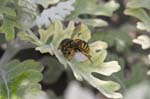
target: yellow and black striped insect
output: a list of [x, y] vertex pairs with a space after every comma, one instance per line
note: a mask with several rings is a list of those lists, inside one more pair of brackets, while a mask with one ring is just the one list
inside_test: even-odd
[[89, 54], [90, 52], [90, 48], [87, 42], [83, 40], [79, 39], [74, 39], [75, 36], [77, 32], [77, 29], [79, 29], [81, 24], [79, 23], [76, 27], [73, 34], [72, 34], [71, 38], [67, 38], [61, 41], [60, 45], [59, 45], [58, 49], [60, 49], [64, 56], [69, 60], [71, 60], [73, 56], [75, 53], [76, 52], [80, 52], [86, 56], [90, 61], [92, 64], [91, 55]]
[[87, 42], [83, 40], [79, 39], [75, 39], [73, 40], [75, 44], [75, 52], [79, 51], [80, 52], [86, 56], [90, 61], [92, 64], [91, 55], [89, 54], [90, 52], [90, 48]]
[[75, 50], [75, 44], [73, 40], [71, 39], [65, 39], [63, 40], [62, 40], [58, 48], [59, 49], [60, 49], [64, 56], [69, 60], [71, 60], [74, 54]]
[[88, 53], [90, 53], [90, 49], [88, 43], [83, 40], [79, 39], [65, 39], [63, 40], [62, 40], [59, 46], [59, 48], [65, 57], [69, 60], [71, 60], [73, 56], [75, 53], [76, 52], [80, 52], [86, 56], [90, 61], [92, 64], [91, 55]]

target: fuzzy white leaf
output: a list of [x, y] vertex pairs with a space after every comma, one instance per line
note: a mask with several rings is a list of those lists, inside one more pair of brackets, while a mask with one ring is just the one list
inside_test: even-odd
[[25, 8], [26, 9], [30, 9], [30, 11], [36, 11], [36, 6], [35, 2], [32, 1], [34, 0], [19, 0], [18, 3], [18, 5]]
[[[66, 59], [60, 49], [58, 49], [60, 42], [66, 38], [71, 38], [72, 34], [72, 33], [77, 32], [77, 33], [75, 36], [83, 40], [89, 42], [87, 41], [91, 38], [90, 31], [87, 27], [87, 26], [83, 24], [79, 25], [79, 27], [74, 27], [74, 23], [72, 22], [71, 21], [66, 29], [64, 29], [62, 23], [59, 21], [58, 21], [53, 24], [55, 28], [51, 31], [54, 35], [52, 41], [49, 45], [50, 45], [50, 48], [53, 53], [59, 61], [61, 63], [66, 67], [68, 66], [72, 69], [73, 73], [77, 80], [78, 80], [82, 81], [83, 79], [88, 82], [94, 87], [96, 88], [109, 98], [122, 98], [122, 96], [120, 93], [116, 92], [114, 92], [120, 88], [120, 86], [118, 83], [111, 81], [106, 81], [99, 79], [92, 75], [92, 73], [99, 73], [106, 76], [109, 76], [114, 73], [119, 71], [121, 69], [119, 64], [115, 61], [108, 62], [104, 62], [105, 59], [107, 55], [106, 48], [107, 48], [107, 44], [104, 42], [100, 41], [94, 42], [96, 43], [89, 44], [90, 48], [90, 52], [89, 55], [91, 55], [92, 64], [89, 59], [87, 60], [85, 56], [81, 53], [75, 53], [74, 55], [75, 57], [70, 60], [70, 61]], [[41, 50], [49, 52], [48, 51], [47, 49], [44, 50], [44, 48], [42, 49], [39, 48], [40, 52]], [[81, 34], [79, 37], [78, 34], [78, 33], [82, 33]]]
[[150, 70], [148, 70], [147, 73], [148, 76], [150, 76]]
[[137, 28], [141, 30], [145, 30], [149, 32], [150, 32], [150, 27], [148, 22], [147, 24], [142, 22], [138, 22], [137, 24]]
[[146, 35], [141, 35], [136, 38], [138, 39], [134, 39], [133, 42], [141, 45], [142, 47], [142, 49], [146, 49], [150, 48], [150, 38]]
[[50, 22], [54, 22], [58, 20], [63, 20], [66, 16], [70, 15], [73, 10], [74, 12], [73, 2], [74, 4], [75, 0], [67, 0], [69, 1], [59, 3], [57, 6], [49, 8], [50, 9], [44, 9], [42, 13], [38, 16], [37, 17], [34, 23], [34, 25], [38, 25], [36, 26], [41, 27], [43, 26], [47, 27], [52, 23]]
[[[68, 38], [68, 37], [72, 31], [72, 28], [71, 30], [68, 34], [68, 35], [65, 36], [66, 32], [62, 32], [63, 30], [61, 24], [56, 23], [61, 26], [58, 27], [57, 25], [56, 29], [58, 30], [55, 30], [56, 32], [54, 36], [55, 37], [52, 42], [53, 42], [52, 44], [56, 47], [54, 51], [56, 56], [59, 60], [61, 62], [64, 64], [66, 62], [68, 62], [67, 63], [73, 71], [74, 74], [76, 78], [77, 79], [82, 81], [83, 79], [89, 82], [92, 86], [96, 88], [100, 91], [106, 96], [110, 98], [122, 98], [122, 96], [120, 93], [114, 92], [120, 88], [119, 84], [112, 81], [104, 81], [96, 78], [91, 74], [94, 72], [99, 73], [103, 75], [109, 76], [114, 73], [119, 71], [121, 69], [119, 63], [115, 61], [108, 62], [104, 62], [104, 61], [106, 57], [107, 53], [105, 49], [107, 48], [107, 44], [105, 42], [99, 41], [96, 42], [88, 45], [90, 45], [90, 55], [92, 56], [91, 59], [93, 63], [92, 63], [88, 60], [80, 53], [74, 55], [77, 56], [75, 60], [73, 59], [72, 59], [69, 61], [64, 58], [66, 57], [61, 57], [63, 56], [59, 53], [58, 53], [57, 49], [56, 49], [59, 44], [59, 42], [63, 40], [64, 36], [66, 37], [64, 38]], [[81, 39], [88, 41], [89, 40], [91, 36], [87, 36], [89, 30], [86, 26], [80, 25], [81, 30], [76, 32], [83, 33]], [[82, 56], [83, 57], [84, 57], [83, 60], [80, 58], [78, 58]], [[59, 32], [62, 35], [58, 35]], [[83, 31], [84, 29], [84, 32], [80, 32]], [[64, 60], [65, 60], [67, 61], [63, 61]]]

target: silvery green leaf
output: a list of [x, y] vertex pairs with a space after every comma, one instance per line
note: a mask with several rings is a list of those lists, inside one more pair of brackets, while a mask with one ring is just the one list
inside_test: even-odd
[[[109, 2], [103, 3], [98, 3], [97, 0], [91, 0], [87, 2], [87, 0], [76, 0], [74, 7], [75, 5], [75, 11], [73, 11], [73, 13], [67, 17], [67, 20], [81, 21], [88, 25], [97, 26], [95, 27], [106, 26], [107, 24], [107, 22], [101, 19], [95, 18], [97, 16], [108, 16], [108, 17], [112, 16], [113, 12], [117, 9], [119, 8], [119, 4], [114, 1], [115, 0], [110, 0]], [[87, 15], [86, 14], [95, 16], [91, 18], [81, 18], [78, 16], [83, 15]], [[95, 24], [90, 24], [90, 23], [94, 23]]]
[[92, 74], [92, 73], [96, 72], [94, 73], [99, 73], [103, 75], [110, 76], [111, 74], [120, 70], [120, 67], [116, 61], [108, 62], [104, 62], [104, 60], [106, 57], [106, 51], [104, 51], [96, 52], [94, 51], [98, 49], [91, 48], [92, 50], [91, 52], [93, 64], [92, 64], [88, 61], [87, 61], [80, 63], [74, 60], [73, 59], [70, 63], [69, 61], [68, 63], [72, 69], [76, 76], [78, 80], [82, 80], [84, 79], [89, 82], [92, 86], [96, 88], [100, 91], [105, 95], [110, 98], [118, 98], [122, 97], [121, 94], [113, 92], [114, 91], [119, 89], [119, 85], [117, 83], [110, 81], [104, 81], [94, 77]]
[[[96, 43], [89, 44], [91, 50], [89, 54], [92, 56], [91, 59], [94, 62], [92, 63], [87, 59], [83, 61], [79, 61], [74, 58], [73, 57], [70, 61], [65, 58], [61, 51], [61, 50], [58, 49], [58, 47], [61, 41], [66, 38], [70, 38], [71, 39], [73, 33], [76, 32], [78, 32], [75, 34], [75, 38], [79, 38], [83, 40], [88, 41], [90, 38], [90, 31], [87, 27], [87, 26], [81, 23], [79, 26], [75, 27], [74, 26], [74, 22], [70, 22], [67, 28], [65, 30], [63, 27], [61, 22], [58, 21], [53, 24], [50, 25], [54, 25], [54, 27], [51, 32], [53, 33], [53, 38], [50, 44], [48, 44], [49, 48], [48, 49], [45, 47], [44, 49], [44, 46], [47, 46], [46, 44], [38, 47], [36, 48], [42, 52], [51, 52], [52, 54], [56, 56], [56, 57], [65, 67], [69, 66], [73, 71], [75, 77], [79, 80], [83, 80], [83, 79], [90, 83], [92, 86], [96, 88], [100, 91], [106, 96], [110, 98], [122, 98], [122, 96], [120, 93], [114, 92], [120, 88], [119, 84], [112, 81], [104, 81], [97, 78], [92, 75], [92, 73], [99, 73], [106, 76], [110, 76], [111, 74], [119, 71], [120, 69], [118, 62], [114, 61], [108, 62], [104, 62], [104, 61], [106, 57], [107, 53], [105, 49], [107, 48], [107, 44], [104, 42], [100, 41], [94, 42]], [[81, 33], [81, 36], [77, 34]]]
[[20, 24], [21, 24], [24, 29], [25, 30], [31, 28], [33, 25], [34, 18], [34, 14], [30, 14], [26, 12], [22, 12], [24, 11], [20, 12], [19, 16], [18, 14]]
[[150, 70], [148, 70], [147, 73], [148, 76], [150, 76]]
[[22, 7], [21, 8], [25, 10], [26, 11], [30, 11], [28, 12], [32, 11], [30, 12], [35, 12], [37, 7], [36, 2], [35, 4], [34, 0], [18, 0], [18, 5]]
[[150, 9], [149, 4], [150, 4], [149, 0], [132, 0], [127, 3], [127, 8], [124, 13], [127, 15], [129, 15], [137, 18], [141, 21], [143, 22], [138, 22], [137, 24], [137, 28], [143, 30], [145, 30], [149, 32], [150, 31], [149, 27], [150, 29], [150, 23], [149, 25], [150, 21], [150, 16], [144, 8], [148, 9], [149, 11]]
[[146, 35], [141, 35], [136, 38], [138, 39], [134, 39], [133, 42], [141, 45], [142, 47], [142, 49], [146, 49], [150, 48], [150, 37], [149, 37]]
[[44, 45], [42, 44], [44, 43], [40, 41], [32, 31], [28, 30], [28, 32], [26, 31], [22, 31], [18, 32], [18, 35], [22, 41], [23, 40], [28, 41], [38, 46]]
[[90, 26], [96, 27], [100, 27], [107, 26], [109, 24], [107, 22], [101, 19], [82, 19], [81, 21], [87, 25]]
[[16, 15], [16, 14], [15, 10], [8, 7], [2, 6], [1, 4], [0, 9], [0, 15], [4, 16], [2, 15], [5, 14], [9, 16], [15, 17]]
[[0, 28], [0, 33], [5, 33], [5, 36], [6, 40], [13, 40], [15, 36], [15, 32], [14, 28], [16, 27], [17, 28], [21, 28], [20, 24], [14, 19], [4, 18], [3, 23]]
[[127, 4], [126, 6], [129, 8], [145, 8], [150, 10], [150, 5], [149, 7], [150, 3], [150, 0], [130, 0]]
[[53, 26], [55, 25], [51, 25], [45, 30], [43, 29], [39, 29], [40, 41], [44, 43], [44, 44], [48, 43], [49, 38], [55, 33], [51, 32], [53, 31], [55, 27]]
[[109, 45], [105, 42], [101, 41], [97, 41], [95, 42], [91, 44], [90, 43], [90, 47], [98, 50], [103, 50], [107, 48], [108, 46]]
[[144, 9], [139, 8], [131, 9], [129, 8], [127, 9], [123, 12], [127, 15], [130, 15], [135, 17], [139, 19], [143, 22], [146, 23], [150, 21], [150, 18]]
[[38, 48], [37, 46], [35, 50], [40, 51], [42, 53], [51, 53], [49, 54], [53, 55], [53, 51], [51, 50], [51, 46], [49, 45], [44, 45], [39, 47]]
[[43, 26], [48, 27], [51, 23], [56, 21], [59, 20], [63, 20], [66, 16], [70, 15], [73, 10], [74, 12], [74, 8], [73, 5], [75, 1], [76, 0], [69, 0], [67, 1], [58, 3], [55, 7], [47, 8], [49, 9], [44, 9], [42, 13], [38, 16], [37, 16], [35, 21], [34, 24], [35, 25], [39, 26], [37, 27], [41, 27]]
[[141, 30], [145, 30], [149, 32], [150, 30], [149, 23], [139, 22], [137, 22], [137, 28]]
[[66, 38], [71, 38], [72, 34], [74, 30], [74, 22], [70, 22], [68, 26], [65, 30], [63, 30], [63, 26], [61, 22], [60, 21], [56, 21], [58, 22], [55, 22], [54, 26], [54, 30], [51, 32], [54, 32], [54, 34], [52, 42], [50, 42], [54, 45], [52, 46], [55, 46], [57, 49], [59, 45], [62, 40]]
[[85, 24], [81, 24], [77, 26], [76, 27], [74, 31], [76, 33], [73, 38], [74, 39], [84, 39], [84, 41], [88, 41], [91, 37], [91, 33], [87, 26]]
[[[28, 60], [21, 62], [18, 60], [13, 60], [8, 63], [0, 69], [0, 74], [2, 77], [0, 79], [0, 98], [3, 99], [26, 99], [28, 98], [24, 98], [29, 94], [33, 96], [35, 94], [39, 93], [41, 90], [41, 86], [37, 83], [42, 80], [42, 73], [41, 75], [42, 67], [38, 64], [40, 63], [33, 61], [35, 60]], [[34, 99], [38, 99], [36, 98], [31, 98]]]
[[[107, 81], [101, 80], [93, 76], [92, 73], [99, 73], [106, 76], [110, 76], [113, 73], [117, 72], [121, 69], [120, 66], [117, 61], [105, 62], [104, 61], [106, 57], [107, 53], [105, 49], [107, 48], [107, 44], [105, 42], [99, 41], [89, 44], [90, 46], [90, 50], [91, 50], [89, 54], [92, 56], [91, 59], [94, 62], [92, 63], [87, 59], [83, 61], [79, 61], [74, 58], [73, 57], [70, 61], [65, 58], [61, 51], [61, 50], [58, 49], [58, 47], [61, 41], [66, 38], [71, 38], [72, 34], [78, 32], [75, 34], [75, 38], [79, 38], [83, 40], [88, 41], [90, 38], [90, 31], [87, 26], [81, 23], [81, 24], [76, 27], [74, 27], [74, 23], [72, 22], [70, 22], [67, 28], [68, 29], [63, 29], [62, 23], [58, 21], [53, 24], [55, 28], [54, 29], [54, 30], [50, 32], [54, 32], [54, 35], [51, 43], [49, 44], [51, 48], [51, 50], [59, 61], [66, 67], [69, 66], [72, 70], [76, 79], [80, 80], [84, 80], [83, 79], [90, 83], [92, 86], [96, 88], [100, 91], [106, 96], [110, 98], [122, 98], [122, 96], [120, 93], [114, 92], [120, 88], [119, 84], [115, 82], [111, 81]], [[77, 34], [80, 33], [81, 33], [81, 36]]]

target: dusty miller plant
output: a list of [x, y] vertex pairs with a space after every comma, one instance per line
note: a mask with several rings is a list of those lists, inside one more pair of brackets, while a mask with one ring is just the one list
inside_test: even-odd
[[[129, 15], [135, 17], [141, 21], [137, 22], [137, 28], [141, 30], [143, 30], [143, 32], [146, 31], [146, 34], [142, 33], [144, 34], [137, 37], [137, 38], [133, 40], [133, 42], [138, 44], [141, 45], [142, 49], [145, 50], [147, 49], [148, 51], [150, 48], [150, 22], [149, 24], [150, 20], [150, 6], [149, 8], [150, 1], [148, 0], [132, 0], [128, 2], [127, 1], [126, 8], [126, 9], [124, 13], [127, 15]], [[148, 60], [148, 64], [150, 64], [150, 54], [149, 52], [147, 56]], [[147, 74], [150, 75], [150, 71], [148, 71]]]
[[[92, 73], [98, 73], [109, 77], [113, 73], [118, 72], [121, 68], [117, 61], [104, 62], [107, 55], [106, 49], [108, 45], [102, 41], [97, 41], [89, 44], [91, 50], [90, 53], [92, 57], [93, 64], [87, 61], [83, 61], [81, 62], [77, 59], [73, 59], [69, 61], [62, 55], [61, 51], [57, 49], [61, 41], [66, 38], [70, 38], [75, 28], [75, 22], [81, 22], [80, 29], [76, 32], [81, 34], [75, 37], [88, 42], [91, 37], [91, 33], [88, 26], [97, 27], [106, 26], [109, 24], [105, 21], [96, 17], [99, 16], [104, 16], [111, 17], [113, 13], [120, 5], [113, 0], [105, 3], [103, 2], [98, 3], [94, 0], [86, 1], [88, 0], [68, 0], [64, 1], [58, 0], [0, 0], [0, 21], [1, 19], [0, 33], [4, 34], [7, 41], [7, 46], [3, 55], [0, 61], [0, 99], [29, 99], [29, 97], [32, 99], [38, 99], [38, 97], [42, 97], [42, 99], [48, 99], [48, 98], [45, 92], [41, 90], [41, 86], [38, 82], [42, 80], [42, 66], [37, 62], [31, 59], [26, 60], [22, 62], [18, 60], [13, 58], [19, 51], [23, 49], [34, 48], [42, 53], [48, 53], [55, 56], [59, 61], [62, 64], [67, 68], [69, 67], [71, 68], [76, 79], [81, 81], [84, 80], [104, 94], [107, 98], [122, 98], [121, 94], [115, 91], [121, 87], [118, 83], [111, 81], [106, 81], [99, 79], [92, 75]], [[93, 16], [91, 17], [81, 18], [78, 16], [86, 14]], [[64, 26], [62, 22], [66, 21], [70, 21], [67, 27]], [[41, 12], [38, 5], [41, 5], [43, 8]], [[32, 31], [36, 27], [38, 31]]]

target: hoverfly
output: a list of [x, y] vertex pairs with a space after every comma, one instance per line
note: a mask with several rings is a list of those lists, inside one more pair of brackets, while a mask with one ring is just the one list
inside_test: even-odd
[[71, 38], [67, 38], [61, 41], [60, 45], [59, 45], [58, 49], [60, 49], [64, 56], [69, 60], [71, 60], [75, 53], [76, 52], [80, 52], [86, 56], [92, 64], [91, 55], [89, 54], [90, 52], [90, 48], [87, 42], [83, 40], [79, 39], [74, 39], [74, 37], [76, 33], [74, 32]]

